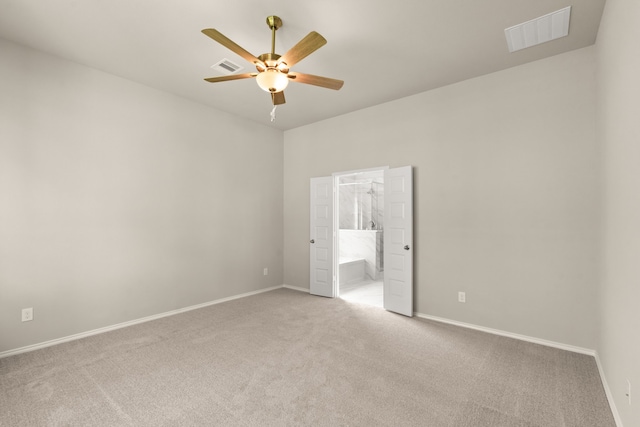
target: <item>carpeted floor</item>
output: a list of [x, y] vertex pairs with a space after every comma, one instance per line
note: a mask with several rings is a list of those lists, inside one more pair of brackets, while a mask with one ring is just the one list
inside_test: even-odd
[[374, 307], [318, 297], [291, 290], [280, 289], [0, 360], [0, 426], [179, 426], [183, 425], [286, 426], [312, 425], [317, 426], [545, 426], [615, 426], [593, 357], [416, 318], [408, 318]]

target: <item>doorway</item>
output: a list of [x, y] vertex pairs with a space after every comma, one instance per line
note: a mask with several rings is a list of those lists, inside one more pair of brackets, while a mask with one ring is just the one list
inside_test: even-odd
[[[331, 176], [310, 178], [309, 258], [310, 294], [319, 296], [332, 298], [340, 295], [339, 284], [339, 229], [340, 231], [338, 190], [341, 176], [354, 175], [375, 171], [383, 171], [383, 182], [376, 191], [383, 192], [383, 203], [378, 199], [377, 211], [380, 217], [373, 215], [366, 216], [366, 212], [356, 208], [350, 215], [359, 227], [381, 227], [380, 234], [381, 244], [380, 259], [371, 266], [371, 278], [376, 280], [379, 272], [383, 275], [383, 306], [386, 310], [411, 317], [413, 312], [413, 176], [411, 166], [393, 168], [381, 168], [359, 171], [335, 173]], [[354, 230], [358, 231], [378, 231], [376, 230]], [[365, 276], [367, 264], [363, 263], [365, 270]]]
[[337, 251], [338, 279], [337, 296], [348, 301], [383, 307], [384, 255], [383, 233], [384, 223], [384, 169], [336, 175], [337, 201], [336, 211], [337, 215]]

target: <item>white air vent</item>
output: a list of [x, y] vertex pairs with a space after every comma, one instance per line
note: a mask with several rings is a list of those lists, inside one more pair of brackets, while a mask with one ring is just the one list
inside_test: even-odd
[[210, 67], [220, 73], [226, 75], [230, 75], [235, 73], [243, 68], [243, 67], [225, 58]]
[[563, 37], [568, 35], [571, 5], [567, 7], [559, 10], [529, 21], [511, 27], [504, 30], [508, 46], [510, 52], [513, 52]]

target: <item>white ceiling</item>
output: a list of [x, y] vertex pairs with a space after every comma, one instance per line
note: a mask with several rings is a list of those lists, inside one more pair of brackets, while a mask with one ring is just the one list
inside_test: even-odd
[[[266, 0], [107, 0], [0, 0], [0, 38], [35, 48], [115, 75], [194, 100], [257, 122], [285, 130], [568, 51], [592, 45], [595, 41], [605, 0], [326, 0], [320, 1]], [[211, 84], [203, 81], [205, 77], [219, 76], [209, 67], [225, 57], [247, 68], [240, 72], [254, 72], [250, 64], [201, 33], [203, 28], [215, 28], [256, 56], [270, 51], [271, 35], [265, 20], [270, 14], [282, 17], [283, 27], [277, 31], [276, 53], [283, 54], [309, 32], [315, 29], [329, 42], [291, 69], [295, 71], [345, 80], [344, 88], [337, 91], [292, 82], [285, 91], [287, 103], [278, 107], [276, 122], [270, 123], [271, 99], [250, 79]], [[572, 6], [569, 37], [509, 54], [503, 29], [562, 8]]]

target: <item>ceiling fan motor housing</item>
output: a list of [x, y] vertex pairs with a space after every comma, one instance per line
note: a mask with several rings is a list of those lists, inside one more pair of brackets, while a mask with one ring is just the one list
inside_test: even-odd
[[[266, 53], [259, 56], [258, 59], [263, 63], [255, 62], [256, 68], [260, 73], [268, 68], [275, 68], [279, 71], [284, 73], [288, 73], [289, 69], [285, 62], [277, 62], [281, 57], [280, 55], [273, 53]], [[263, 67], [263, 64], [268, 67]]]

